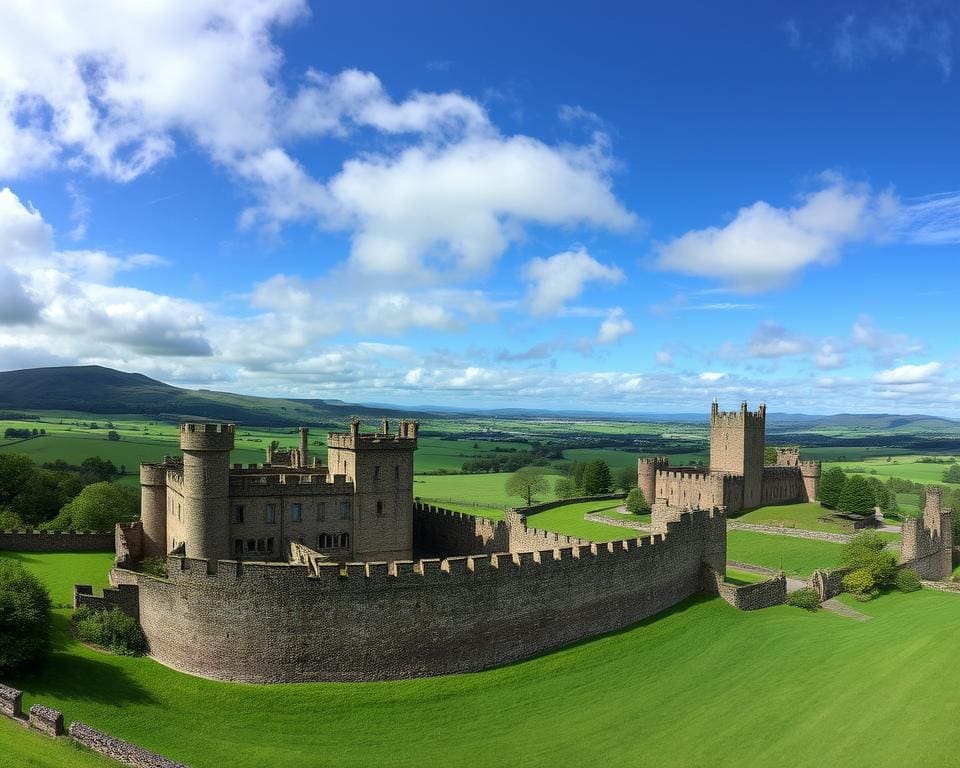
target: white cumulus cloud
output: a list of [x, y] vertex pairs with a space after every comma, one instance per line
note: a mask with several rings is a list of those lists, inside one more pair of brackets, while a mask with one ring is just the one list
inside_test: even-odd
[[561, 252], [548, 258], [535, 258], [526, 265], [524, 276], [531, 284], [527, 299], [531, 313], [538, 315], [554, 313], [561, 309], [566, 302], [579, 296], [588, 282], [618, 283], [624, 279], [624, 274], [619, 268], [602, 264], [591, 256], [584, 248]]
[[927, 383], [936, 377], [942, 369], [942, 364], [936, 361], [924, 364], [907, 364], [877, 373], [874, 378], [875, 383], [889, 385], [913, 385]]

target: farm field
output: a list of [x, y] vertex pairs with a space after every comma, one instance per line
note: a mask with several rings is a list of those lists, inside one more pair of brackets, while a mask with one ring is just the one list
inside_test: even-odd
[[[505, 483], [511, 473], [487, 473], [485, 474], [453, 475], [420, 475], [414, 477], [414, 496], [441, 506], [447, 506], [451, 503], [459, 503], [461, 509], [475, 502], [503, 507], [524, 505], [521, 498], [509, 496], [505, 490]], [[536, 496], [539, 503], [556, 500], [553, 487], [559, 474], [545, 474], [548, 485], [548, 492]], [[481, 511], [481, 515], [487, 514]]]
[[903, 456], [898, 456], [888, 463], [885, 458], [872, 458], [868, 460], [824, 463], [823, 468], [824, 472], [837, 465], [848, 474], [862, 474], [876, 476], [881, 479], [892, 477], [901, 478], [913, 482], [927, 484], [938, 484], [954, 488], [960, 488], [960, 484], [950, 483], [944, 483], [942, 477], [949, 464], [923, 463], [919, 461], [921, 455], [912, 454]]
[[[960, 748], [960, 733], [952, 725], [953, 712], [960, 701], [960, 675], [952, 661], [952, 628], [960, 619], [959, 596], [926, 590], [911, 594], [889, 594], [855, 608], [875, 618], [861, 623], [823, 611], [813, 614], [785, 606], [744, 614], [715, 598], [695, 598], [636, 626], [524, 662], [475, 674], [383, 683], [358, 684], [236, 685], [185, 676], [144, 658], [119, 657], [94, 651], [74, 642], [67, 633], [68, 611], [56, 611], [56, 649], [48, 667], [36, 676], [5, 681], [25, 690], [25, 706], [40, 701], [63, 710], [68, 721], [81, 720], [197, 768], [263, 766], [440, 766], [496, 763], [502, 755], [521, 765], [591, 764], [602, 758], [630, 766], [846, 766], [949, 765]], [[0, 732], [0, 744], [18, 755], [60, 746], [10, 728]], [[909, 711], [918, 690], [940, 704], [924, 714], [922, 729], [901, 718], [891, 725], [889, 711]], [[633, 728], [637, 703], [654, 713], [642, 730]], [[716, 710], [721, 705], [739, 714], [716, 728]], [[817, 702], [815, 717], [810, 707], [798, 707], [796, 702]]]

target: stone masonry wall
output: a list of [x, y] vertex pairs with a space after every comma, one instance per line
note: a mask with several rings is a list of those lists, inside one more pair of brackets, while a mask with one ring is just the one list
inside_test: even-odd
[[[603, 544], [567, 546], [549, 545], [538, 551], [404, 562], [337, 565], [316, 564], [314, 577], [309, 566], [223, 561], [211, 569], [206, 561], [169, 557], [169, 580], [125, 572], [124, 579], [135, 579], [139, 586], [140, 620], [154, 658], [179, 670], [223, 679], [253, 682], [392, 679], [474, 671], [524, 658], [632, 624], [657, 613], [700, 591], [702, 564], [722, 570], [725, 559], [725, 520], [722, 512], [691, 512], [669, 526], [668, 534]], [[526, 531], [536, 543], [545, 537]]]
[[413, 518], [414, 550], [446, 555], [491, 554], [510, 550], [509, 531], [505, 522], [451, 511], [418, 503], [414, 505]]
[[762, 582], [739, 586], [726, 583], [723, 574], [711, 569], [704, 569], [705, 589], [719, 595], [723, 600], [742, 611], [756, 610], [782, 604], [786, 601], [787, 593], [785, 576], [780, 574]]
[[922, 517], [905, 519], [902, 524], [901, 563], [917, 572], [922, 578], [934, 580], [948, 578], [952, 571], [952, 510], [941, 509], [940, 488], [936, 486], [927, 487], [925, 505]]
[[853, 568], [843, 567], [844, 568], [826, 569], [819, 569], [815, 570], [808, 581], [809, 586], [817, 591], [821, 603], [836, 596], [843, 592], [843, 587], [842, 580], [843, 576], [850, 572]]
[[67, 532], [59, 533], [35, 531], [2, 531], [0, 535], [0, 550], [6, 550], [40, 552], [93, 551], [114, 551], [114, 533], [76, 532]]

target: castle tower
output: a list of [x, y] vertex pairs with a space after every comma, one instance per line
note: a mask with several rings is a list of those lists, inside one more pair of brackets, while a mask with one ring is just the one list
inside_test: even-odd
[[638, 458], [638, 464], [637, 475], [638, 487], [642, 493], [647, 504], [651, 506], [655, 503], [657, 497], [656, 474], [659, 471], [665, 469], [669, 466], [669, 460], [665, 457], [657, 457], [653, 458]]
[[167, 553], [167, 519], [167, 491], [166, 478], [167, 468], [166, 464], [140, 464], [141, 505], [140, 519], [142, 526], [142, 557], [165, 557]]
[[902, 524], [900, 563], [906, 564], [924, 578], [937, 580], [948, 578], [952, 571], [952, 548], [953, 544], [952, 521], [952, 509], [941, 509], [941, 490], [939, 486], [928, 486], [922, 518], [906, 518]]
[[417, 446], [418, 423], [402, 419], [397, 435], [389, 434], [389, 424], [385, 419], [378, 433], [361, 433], [359, 421], [351, 422], [349, 433], [332, 433], [328, 435], [328, 463], [332, 474], [345, 474], [354, 484], [352, 559], [359, 561], [382, 561], [410, 559], [412, 555], [413, 525], [413, 484], [414, 452]]
[[234, 446], [234, 424], [209, 424], [185, 423], [180, 425], [180, 446], [183, 453], [183, 515], [184, 555], [191, 558], [215, 560], [231, 558], [229, 532], [229, 487], [230, 453]]
[[298, 431], [299, 433], [299, 466], [305, 469], [308, 465], [308, 441], [309, 429], [305, 426], [301, 426]]
[[749, 508], [760, 506], [762, 498], [762, 478], [764, 462], [765, 428], [765, 404], [760, 404], [756, 412], [748, 412], [745, 400], [739, 412], [720, 412], [718, 403], [714, 401], [711, 411], [710, 455], [710, 470], [738, 474], [744, 477], [743, 508]]
[[821, 476], [821, 461], [814, 461], [805, 460], [799, 462], [804, 491], [803, 501], [812, 502], [818, 499], [819, 495], [819, 484]]

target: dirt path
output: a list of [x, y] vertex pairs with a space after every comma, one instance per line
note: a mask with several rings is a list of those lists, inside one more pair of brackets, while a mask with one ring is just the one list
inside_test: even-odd
[[863, 622], [871, 620], [873, 617], [858, 611], [848, 606], [834, 597], [822, 603], [822, 607], [827, 610], [848, 618]]

